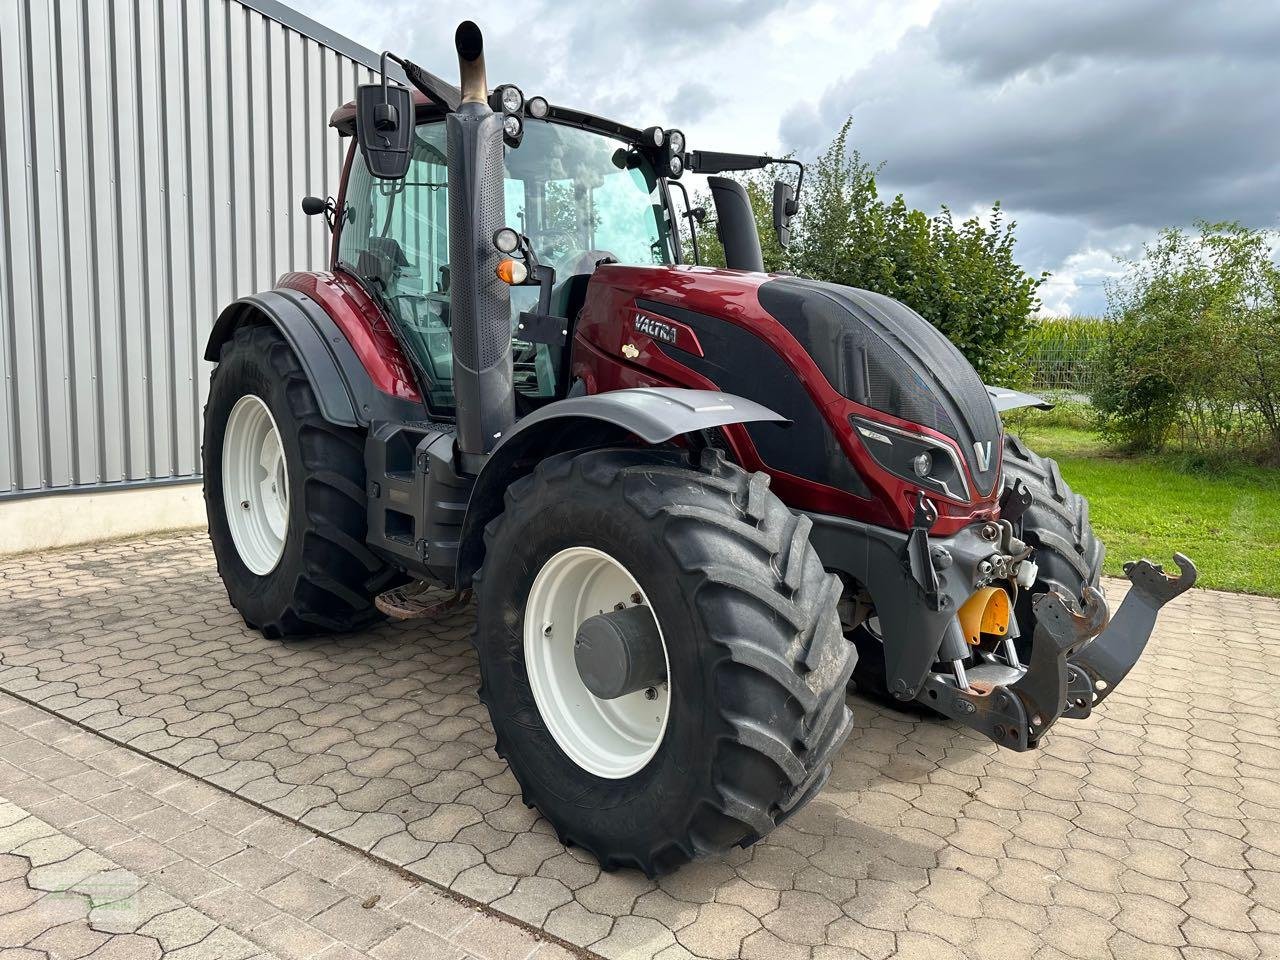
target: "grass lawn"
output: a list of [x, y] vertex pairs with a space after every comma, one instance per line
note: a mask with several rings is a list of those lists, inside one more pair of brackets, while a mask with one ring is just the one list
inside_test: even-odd
[[1127, 456], [1113, 451], [1089, 432], [1062, 426], [1036, 426], [1033, 415], [1025, 414], [1010, 428], [1038, 453], [1056, 458], [1067, 483], [1089, 499], [1093, 526], [1107, 546], [1105, 573], [1122, 576], [1122, 563], [1145, 556], [1173, 571], [1172, 552], [1178, 549], [1196, 562], [1199, 572], [1198, 586], [1280, 597], [1280, 470], [1243, 466], [1210, 471], [1184, 472], [1177, 456]]

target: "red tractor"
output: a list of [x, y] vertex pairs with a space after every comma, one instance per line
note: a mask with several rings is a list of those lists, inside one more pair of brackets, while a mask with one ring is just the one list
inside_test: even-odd
[[[1133, 586], [1110, 624], [1098, 587], [1103, 548], [1056, 466], [1003, 432], [999, 411], [1040, 401], [984, 385], [954, 345], [903, 303], [860, 289], [763, 272], [758, 233], [742, 186], [726, 177], [709, 178], [729, 270], [682, 263], [681, 233], [697, 229], [691, 213], [678, 214], [671, 193], [685, 171], [718, 174], [792, 161], [688, 149], [683, 134], [643, 130], [525, 96], [512, 84], [488, 89], [479, 29], [468, 21], [456, 33], [460, 88], [386, 53], [382, 82], [362, 87], [331, 124], [353, 139], [336, 202], [305, 199], [333, 228], [331, 270], [284, 275], [273, 290], [237, 300], [218, 317], [204, 356], [214, 362], [202, 452], [210, 529], [220, 574], [245, 623], [273, 637], [357, 630], [381, 618], [428, 611], [423, 585], [476, 599], [480, 693], [491, 715], [498, 752], [563, 841], [587, 847], [606, 868], [634, 866], [651, 875], [761, 837], [819, 791], [850, 728], [846, 686], [898, 701], [917, 701], [1015, 751], [1033, 749], [1060, 717], [1086, 717], [1116, 687], [1143, 652], [1160, 605], [1188, 588], [1195, 566], [1176, 553], [1175, 580], [1145, 560], [1128, 567]], [[796, 208], [795, 189], [780, 180], [775, 189], [774, 220], [784, 243]], [[413, 89], [387, 80], [387, 59], [398, 62]]]

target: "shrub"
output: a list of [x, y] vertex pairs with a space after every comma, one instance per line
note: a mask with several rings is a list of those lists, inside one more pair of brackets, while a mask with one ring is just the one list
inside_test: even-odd
[[1164, 231], [1129, 268], [1124, 281], [1109, 291], [1109, 335], [1099, 353], [1098, 381], [1092, 397], [1104, 435], [1132, 449], [1154, 450], [1174, 439], [1185, 449], [1212, 455], [1262, 446], [1273, 457], [1280, 457], [1280, 269], [1273, 259], [1276, 234], [1235, 223], [1199, 223], [1195, 235], [1176, 228]]

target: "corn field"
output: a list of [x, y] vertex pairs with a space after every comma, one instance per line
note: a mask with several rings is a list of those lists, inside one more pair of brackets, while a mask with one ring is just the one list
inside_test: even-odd
[[1025, 338], [1022, 349], [1025, 363], [1030, 372], [1028, 381], [1030, 389], [1088, 395], [1096, 382], [1096, 367], [1092, 360], [1095, 351], [1106, 336], [1107, 325], [1098, 318], [1087, 316], [1041, 318]]

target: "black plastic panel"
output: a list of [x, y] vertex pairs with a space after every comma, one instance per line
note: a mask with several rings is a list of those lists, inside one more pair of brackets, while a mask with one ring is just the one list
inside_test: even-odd
[[674, 360], [707, 378], [723, 391], [751, 399], [766, 406], [790, 420], [790, 425], [764, 422], [744, 425], [762, 460], [772, 468], [866, 498], [871, 495], [815, 403], [784, 359], [766, 342], [741, 327], [724, 320], [653, 301], [638, 300], [637, 307], [682, 322], [695, 331], [706, 355], [701, 358], [654, 341], [655, 345]]
[[[922, 316], [896, 300], [868, 291], [796, 278], [778, 278], [761, 285], [758, 296], [763, 307], [804, 345], [831, 385], [845, 397], [896, 417], [934, 429], [958, 441], [980, 493], [985, 496], [995, 487], [1000, 449], [1000, 424], [991, 398], [976, 372], [957, 348]], [[984, 470], [974, 444], [989, 450]]]

